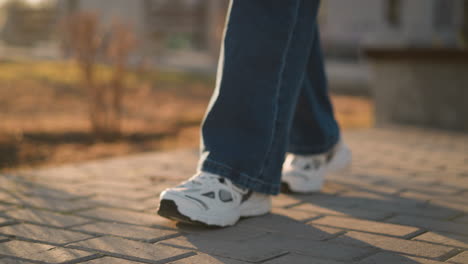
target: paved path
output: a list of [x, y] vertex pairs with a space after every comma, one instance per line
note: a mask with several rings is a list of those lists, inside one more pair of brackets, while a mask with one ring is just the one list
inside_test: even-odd
[[266, 216], [242, 220], [237, 226], [224, 229], [208, 229], [175, 224], [155, 215], [157, 195], [162, 189], [190, 176], [194, 171], [197, 159], [197, 150], [154, 153], [21, 173], [17, 175], [0, 175], [0, 263], [85, 263], [90, 264], [171, 263], [175, 264], [254, 263], [276, 264], [371, 263], [468, 263], [468, 136], [403, 128], [369, 130], [347, 133], [345, 137], [353, 149], [355, 161], [351, 171], [340, 175], [331, 175], [323, 192], [312, 195], [281, 195], [274, 199], [274, 211]]

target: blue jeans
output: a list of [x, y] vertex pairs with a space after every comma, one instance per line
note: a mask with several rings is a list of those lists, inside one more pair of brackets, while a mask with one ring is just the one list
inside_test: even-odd
[[317, 23], [317, 13], [319, 6], [319, 0], [232, 0], [219, 62], [217, 83], [201, 127], [200, 158], [198, 170], [214, 173], [226, 177], [236, 184], [255, 191], [267, 194], [277, 194], [280, 190], [281, 171], [286, 152], [298, 154], [316, 154], [325, 152], [334, 146], [339, 139], [339, 130], [329, 98]]

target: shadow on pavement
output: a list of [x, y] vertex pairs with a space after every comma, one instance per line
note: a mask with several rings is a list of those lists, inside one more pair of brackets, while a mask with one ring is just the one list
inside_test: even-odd
[[412, 174], [404, 177], [393, 177], [361, 164], [361, 169], [343, 175], [331, 175], [322, 192], [308, 195], [282, 194], [274, 199], [274, 208], [271, 214], [259, 217], [243, 219], [235, 226], [222, 229], [212, 229], [175, 223], [155, 215], [158, 194], [165, 188], [173, 185], [194, 171], [192, 166], [180, 166], [180, 160], [193, 165], [198, 157], [195, 150], [170, 153], [148, 154], [21, 173], [17, 176], [0, 174], [0, 263], [14, 259], [33, 260], [37, 263], [117, 263], [123, 259], [144, 263], [171, 263], [176, 264], [199, 263], [263, 263], [268, 264], [337, 263], [441, 263], [468, 250], [468, 230], [467, 217], [466, 189], [441, 184]]

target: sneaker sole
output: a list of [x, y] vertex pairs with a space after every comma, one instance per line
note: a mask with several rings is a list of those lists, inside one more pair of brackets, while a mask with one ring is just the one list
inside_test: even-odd
[[271, 200], [266, 203], [262, 203], [250, 204], [241, 208], [239, 214], [224, 214], [220, 217], [208, 217], [207, 215], [194, 212], [191, 212], [187, 206], [183, 207], [187, 210], [181, 210], [176, 201], [171, 199], [173, 197], [166, 199], [161, 199], [157, 214], [163, 217], [173, 220], [194, 225], [201, 225], [211, 227], [222, 227], [231, 226], [238, 222], [239, 218], [244, 218], [258, 216], [266, 214], [271, 210]]
[[203, 226], [211, 226], [202, 222], [190, 219], [188, 216], [184, 215], [181, 212], [180, 213], [176, 204], [173, 200], [167, 200], [165, 199], [160, 201], [160, 205], [157, 211], [157, 214], [165, 218], [167, 218], [175, 221], [184, 223], [192, 225]]

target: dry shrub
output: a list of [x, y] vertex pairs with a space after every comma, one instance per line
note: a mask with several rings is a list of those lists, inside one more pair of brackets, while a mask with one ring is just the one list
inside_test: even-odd
[[0, 168], [6, 167], [9, 166], [15, 166], [18, 161], [18, 154], [19, 150], [18, 147], [18, 139], [11, 135], [5, 134], [0, 133]]
[[115, 22], [112, 26], [110, 34], [111, 40], [107, 48], [107, 56], [113, 67], [113, 74], [110, 87], [111, 91], [111, 106], [112, 110], [108, 119], [110, 122], [109, 126], [115, 133], [120, 134], [120, 123], [122, 111], [122, 101], [124, 86], [124, 79], [128, 70], [128, 59], [132, 50], [136, 47], [136, 40], [134, 35], [128, 26], [119, 22]]
[[[93, 132], [98, 139], [113, 139], [119, 136], [121, 132], [120, 124], [122, 109], [122, 101], [124, 86], [124, 80], [127, 72], [128, 58], [136, 46], [136, 39], [132, 31], [127, 25], [117, 22], [113, 23], [110, 28], [106, 30], [102, 28], [98, 17], [95, 13], [83, 11], [72, 15], [65, 20], [63, 33], [65, 48], [72, 54], [77, 62], [82, 73], [83, 81], [83, 87], [87, 90], [89, 103], [89, 116], [91, 125]], [[110, 62], [113, 70], [112, 77], [108, 83], [98, 82], [96, 76], [96, 66], [99, 61], [106, 62]], [[102, 36], [107, 36], [104, 42]]]

